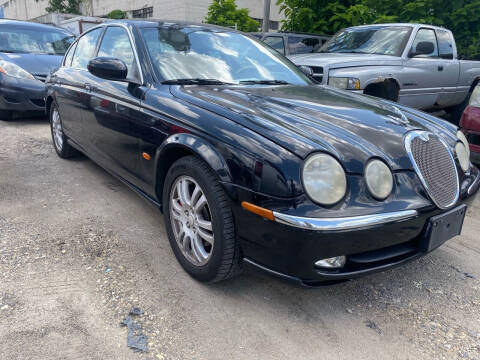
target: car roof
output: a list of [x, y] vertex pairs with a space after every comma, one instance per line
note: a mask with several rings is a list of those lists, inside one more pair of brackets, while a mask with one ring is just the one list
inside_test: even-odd
[[323, 38], [328, 37], [330, 39], [331, 35], [315, 33], [301, 32], [299, 32], [277, 31], [279, 32], [253, 32], [248, 34], [250, 34], [262, 36], [266, 35], [269, 36], [282, 36], [286, 35], [291, 36], [296, 36], [303, 37], [301, 36], [319, 37]]
[[241, 32], [231, 28], [208, 24], [192, 22], [181, 21], [175, 20], [158, 19], [141, 20], [130, 19], [126, 20], [115, 20], [107, 21], [101, 24], [101, 26], [107, 26], [113, 24], [123, 24], [129, 26], [134, 26], [140, 28], [144, 27], [163, 26], [174, 26], [176, 25], [182, 27], [197, 27], [203, 29], [208, 29], [222, 31], [229, 31], [241, 33]]
[[415, 23], [387, 23], [383, 24], [372, 24], [364, 25], [349, 27], [350, 28], [358, 28], [379, 27], [391, 27], [395, 26], [410, 27], [414, 28], [419, 27], [424, 27], [436, 29], [448, 30], [448, 29], [438, 26], [431, 25], [427, 24]]
[[72, 33], [66, 29], [50, 25], [42, 24], [33, 22], [16, 20], [6, 19], [0, 19], [0, 25], [12, 25], [19, 26], [27, 28], [40, 29], [50, 30], [55, 29], [59, 31], [67, 33]]

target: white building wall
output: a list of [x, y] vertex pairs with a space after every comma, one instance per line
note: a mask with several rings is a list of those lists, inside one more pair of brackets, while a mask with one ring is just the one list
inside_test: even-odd
[[[87, 16], [106, 16], [111, 10], [119, 9], [130, 12], [141, 8], [153, 6], [153, 17], [159, 19], [178, 20], [198, 22], [203, 22], [207, 14], [211, 0], [84, 0], [83, 10]], [[25, 20], [33, 19], [46, 14], [45, 8], [48, 6], [48, 0], [0, 0], [0, 6], [4, 6], [4, 13], [6, 18]], [[238, 8], [249, 8], [251, 17], [260, 19], [263, 18], [263, 0], [236, 0]], [[276, 0], [271, 0], [271, 6], [270, 17], [272, 21], [279, 21], [283, 19], [283, 15], [279, 14], [279, 8], [276, 4]]]

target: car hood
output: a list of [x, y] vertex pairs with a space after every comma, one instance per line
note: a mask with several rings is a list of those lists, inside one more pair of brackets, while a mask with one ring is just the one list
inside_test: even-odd
[[33, 75], [47, 76], [50, 72], [60, 66], [63, 58], [63, 56], [59, 55], [35, 54], [31, 53], [0, 53], [0, 59], [12, 62], [21, 67]]
[[400, 57], [386, 55], [364, 54], [327, 53], [310, 53], [308, 54], [301, 54], [288, 57], [297, 65], [320, 66], [328, 66], [330, 69], [346, 67], [352, 67], [374, 65], [385, 65], [398, 66], [402, 65]]
[[416, 129], [429, 130], [442, 136], [449, 144], [454, 144], [455, 128], [441, 120], [407, 108], [400, 108], [390, 103], [365, 96], [322, 86], [288, 86], [172, 86], [171, 91], [174, 96], [218, 114], [252, 130], [303, 158], [316, 151], [327, 151], [341, 160], [347, 170], [352, 173], [362, 173], [365, 162], [372, 157], [381, 157], [395, 170], [413, 168], [406, 152], [403, 139], [406, 132]]

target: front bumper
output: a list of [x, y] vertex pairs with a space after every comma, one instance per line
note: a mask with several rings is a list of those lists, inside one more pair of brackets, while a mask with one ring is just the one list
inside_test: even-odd
[[45, 112], [45, 96], [46, 88], [43, 82], [39, 80], [29, 80], [19, 79], [2, 74], [0, 74], [0, 110], [3, 110], [19, 112], [28, 112], [32, 111]]
[[[274, 213], [276, 221], [266, 220], [257, 215], [250, 213], [235, 205], [233, 206], [237, 231], [240, 240], [246, 266], [255, 268], [304, 286], [317, 286], [339, 282], [395, 267], [420, 257], [425, 254], [421, 247], [421, 243], [424, 238], [428, 221], [431, 217], [446, 212], [437, 208], [433, 204], [425, 207], [371, 215], [336, 218], [325, 218], [297, 216], [278, 211]], [[462, 195], [456, 205], [470, 204], [480, 187], [480, 172], [473, 167], [470, 184], [462, 190]], [[317, 268], [313, 265], [319, 260], [342, 255], [347, 255], [347, 263], [342, 270], [326, 270]], [[248, 194], [237, 193], [236, 198], [248, 200]], [[255, 195], [249, 201], [255, 201]]]

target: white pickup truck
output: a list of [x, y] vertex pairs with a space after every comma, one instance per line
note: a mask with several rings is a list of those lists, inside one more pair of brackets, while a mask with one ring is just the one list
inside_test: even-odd
[[315, 53], [296, 55], [289, 57], [294, 63], [307, 69], [316, 80], [323, 84], [380, 97], [420, 109], [444, 109], [448, 112], [456, 112], [457, 117], [468, 102], [471, 93], [480, 78], [480, 62], [458, 60], [456, 44], [452, 32], [446, 29], [427, 25], [415, 24], [382, 24], [353, 27], [342, 30]]

